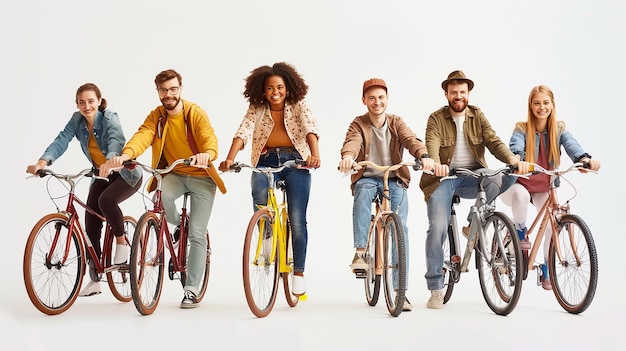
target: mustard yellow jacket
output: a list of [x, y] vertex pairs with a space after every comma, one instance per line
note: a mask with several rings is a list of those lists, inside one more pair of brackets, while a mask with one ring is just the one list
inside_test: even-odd
[[[154, 168], [161, 168], [167, 165], [162, 162], [163, 149], [166, 137], [168, 133], [168, 124], [165, 123], [166, 113], [165, 108], [161, 105], [151, 111], [137, 131], [126, 144], [121, 153], [129, 155], [131, 159], [138, 158], [148, 147], [152, 146], [152, 155], [151, 166]], [[208, 153], [212, 160], [216, 159], [218, 154], [218, 140], [213, 128], [205, 111], [193, 102], [182, 99], [183, 103], [183, 114], [191, 127], [194, 140], [199, 152]], [[206, 172], [218, 182], [215, 178], [214, 172]]]

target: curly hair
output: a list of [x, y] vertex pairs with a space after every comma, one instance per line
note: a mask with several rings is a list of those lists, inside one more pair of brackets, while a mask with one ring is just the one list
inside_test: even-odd
[[285, 102], [294, 103], [304, 99], [308, 91], [308, 86], [293, 66], [284, 62], [279, 62], [270, 67], [266, 65], [255, 68], [246, 79], [245, 90], [243, 94], [251, 105], [263, 105], [265, 102], [265, 83], [267, 78], [271, 76], [280, 76], [284, 81], [288, 93]]

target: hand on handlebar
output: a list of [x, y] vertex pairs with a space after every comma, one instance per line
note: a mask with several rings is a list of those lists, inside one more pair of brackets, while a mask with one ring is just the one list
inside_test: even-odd
[[235, 162], [233, 160], [229, 159], [226, 159], [220, 163], [218, 169], [223, 172], [225, 172], [230, 171], [232, 166]]
[[207, 153], [199, 153], [197, 154], [192, 156], [191, 159], [191, 164], [196, 166], [199, 167], [203, 167], [208, 166], [210, 161], [211, 161], [211, 156]]
[[589, 171], [590, 170], [595, 172], [599, 171], [599, 170], [601, 166], [600, 161], [593, 159], [588, 158], [584, 158], [579, 162], [582, 162], [588, 166], [585, 168], [581, 168], [578, 170], [582, 173], [588, 173]]
[[99, 172], [98, 176], [102, 178], [108, 178], [108, 175], [114, 170], [120, 169], [123, 165], [124, 161], [126, 161], [130, 159], [129, 155], [123, 154], [120, 156], [115, 156], [110, 158], [103, 164], [99, 168]]
[[438, 177], [445, 177], [449, 175], [450, 170], [448, 165], [439, 163], [440, 162], [434, 162], [432, 169], [433, 174]]
[[348, 173], [352, 171], [356, 171], [360, 170], [363, 166], [358, 165], [351, 156], [347, 155], [342, 158], [342, 159], [339, 164], [338, 168], [341, 173]]
[[306, 168], [319, 168], [321, 164], [321, 159], [318, 157], [311, 155], [307, 158], [306, 163]]

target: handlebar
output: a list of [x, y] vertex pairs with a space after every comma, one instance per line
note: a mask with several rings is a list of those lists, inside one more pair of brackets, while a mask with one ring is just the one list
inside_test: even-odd
[[294, 160], [289, 160], [285, 162], [280, 166], [276, 167], [270, 167], [258, 168], [254, 166], [248, 164], [237, 162], [231, 165], [229, 171], [232, 172], [239, 173], [242, 168], [250, 168], [252, 171], [262, 173], [276, 173], [281, 171], [285, 168], [290, 168], [307, 169], [309, 168], [304, 166], [306, 166], [306, 161], [301, 159]]
[[499, 169], [493, 170], [489, 172], [476, 172], [472, 170], [465, 168], [450, 168], [449, 175], [441, 178], [441, 180], [455, 178], [459, 175], [463, 175], [470, 176], [476, 178], [489, 178], [497, 176], [501, 174], [514, 175], [515, 167], [511, 165], [507, 165]]
[[191, 166], [201, 168], [208, 168], [208, 166], [202, 165], [192, 165], [193, 158], [189, 158], [176, 160], [170, 165], [166, 168], [161, 169], [153, 168], [152, 167], [139, 162], [135, 160], [128, 160], [123, 162], [123, 167], [127, 169], [134, 169], [135, 167], [139, 167], [143, 170], [148, 173], [152, 173], [154, 175], [163, 175], [168, 173], [172, 171], [177, 165], [183, 164], [187, 166]]
[[379, 165], [371, 161], [367, 160], [356, 162], [356, 160], [353, 164], [352, 171], [346, 172], [345, 175], [352, 174], [358, 172], [354, 168], [355, 164], [362, 167], [370, 167], [382, 172], [389, 172], [394, 171], [404, 166], [410, 166], [416, 171], [422, 170], [422, 163], [418, 158], [413, 161], [401, 161], [400, 163], [389, 166], [385, 166]]
[[570, 172], [582, 169], [584, 169], [588, 172], [598, 173], [598, 172], [590, 170], [590, 164], [587, 162], [578, 162], [574, 163], [567, 168], [563, 170], [557, 170], [559, 169], [552, 170], [548, 170], [535, 163], [530, 163], [530, 168], [531, 174], [538, 174], [543, 173], [552, 176], [561, 176]]

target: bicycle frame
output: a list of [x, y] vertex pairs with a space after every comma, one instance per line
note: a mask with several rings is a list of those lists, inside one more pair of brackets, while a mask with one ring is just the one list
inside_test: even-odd
[[[130, 164], [141, 166], [147, 173], [152, 173], [157, 183], [157, 187], [152, 201], [153, 205], [152, 208], [145, 211], [153, 213], [159, 218], [159, 225], [160, 229], [157, 241], [157, 258], [164, 251], [166, 247], [170, 254], [173, 266], [175, 272], [182, 272], [186, 271], [187, 253], [186, 249], [187, 237], [187, 232], [183, 230], [180, 231], [180, 235], [179, 242], [181, 243], [178, 247], [177, 252], [166, 220], [164, 207], [162, 199], [162, 191], [161, 184], [164, 174], [168, 173], [177, 165], [183, 163], [189, 165], [191, 159], [182, 159], [177, 161], [164, 170], [156, 170], [136, 162]], [[190, 193], [185, 193], [183, 197], [183, 204], [181, 210], [181, 217], [180, 228], [187, 227], [188, 210], [186, 205]]]
[[[104, 217], [91, 208], [79, 198], [75, 195], [75, 181], [70, 176], [61, 178], [70, 184], [70, 189], [65, 209], [58, 212], [68, 215], [68, 220], [67, 225], [72, 229], [68, 231], [68, 235], [74, 232], [79, 233], [78, 237], [82, 248], [86, 247], [87, 252], [93, 263], [98, 273], [107, 273], [116, 270], [119, 265], [114, 265], [110, 267], [104, 267], [104, 263], [111, 253], [106, 250], [102, 250], [102, 256], [99, 260], [91, 241], [84, 231], [80, 221], [80, 217], [76, 207], [77, 205], [89, 213], [97, 217], [105, 223], [104, 243], [103, 248], [107, 247], [107, 243], [113, 240], [111, 236], [111, 229]], [[94, 172], [94, 169], [85, 169], [76, 175], [76, 178], [82, 176], [88, 176]], [[54, 252], [59, 239], [59, 231], [58, 228], [55, 238], [51, 245], [50, 251]], [[66, 241], [65, 254], [62, 262], [64, 265], [68, 258], [70, 241]]]
[[[276, 261], [277, 252], [279, 252], [279, 273], [290, 273], [290, 266], [288, 265], [286, 252], [287, 230], [287, 207], [286, 196], [283, 190], [283, 201], [279, 203], [276, 196], [276, 183], [273, 178], [273, 173], [265, 172], [267, 178], [269, 183], [267, 201], [267, 205], [259, 208], [260, 209], [266, 208], [269, 212], [272, 218], [272, 230], [274, 234], [272, 237], [271, 253], [269, 263]], [[256, 250], [254, 261], [258, 263], [261, 252], [263, 235], [260, 235], [258, 244]], [[263, 228], [259, 228], [259, 232], [263, 232]]]
[[[558, 200], [557, 189], [554, 181], [562, 174], [571, 171], [577, 164], [573, 164], [569, 169], [562, 172], [556, 171], [551, 171], [550, 187], [548, 193], [548, 197], [542, 207], [538, 210], [535, 218], [527, 233], [532, 234], [538, 225], [535, 239], [531, 250], [529, 254], [528, 263], [528, 271], [536, 269], [539, 266], [534, 263], [545, 234], [548, 224], [552, 231], [551, 243], [559, 260], [564, 259], [555, 233], [557, 233], [557, 225], [561, 217], [570, 213], [569, 199], [565, 204], [560, 205]], [[573, 235], [570, 232], [570, 241], [572, 244], [572, 249], [575, 255], [577, 263], [580, 264], [580, 260]], [[533, 167], [539, 167], [537, 164]]]
[[[375, 213], [368, 232], [368, 241], [366, 247], [371, 247], [372, 235], [370, 234], [374, 233], [374, 227], [376, 227], [376, 232], [382, 233], [383, 224], [387, 216], [392, 213], [390, 202], [389, 190], [386, 175], [384, 178], [384, 187], [382, 196], [377, 196], [375, 203]], [[374, 271], [376, 275], [382, 275], [384, 270], [384, 262], [382, 253], [384, 245], [384, 235], [378, 235], [374, 244], [375, 267]]]

